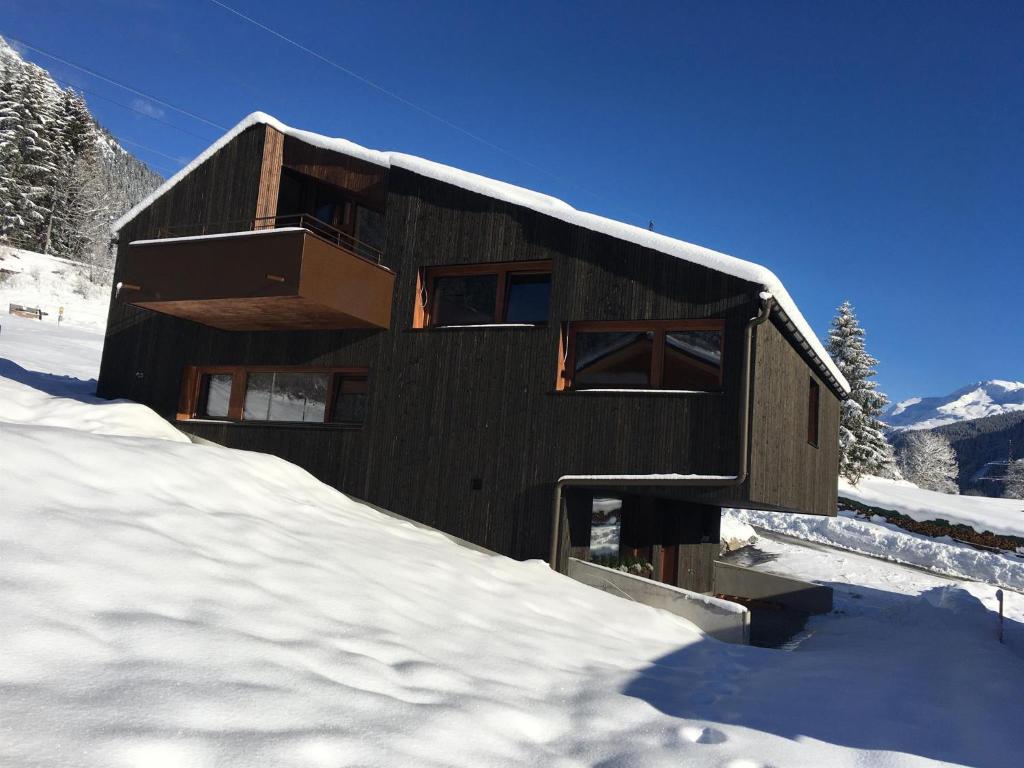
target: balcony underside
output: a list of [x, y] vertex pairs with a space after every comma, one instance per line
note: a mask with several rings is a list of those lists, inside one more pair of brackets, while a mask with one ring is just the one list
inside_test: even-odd
[[191, 238], [138, 241], [130, 244], [123, 265], [120, 298], [133, 305], [229, 331], [388, 328], [395, 275], [389, 270], [299, 228], [289, 228]]

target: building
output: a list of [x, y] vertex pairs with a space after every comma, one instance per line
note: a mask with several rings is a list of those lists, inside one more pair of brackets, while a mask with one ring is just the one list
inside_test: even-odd
[[287, 127], [258, 112], [247, 118], [118, 222], [117, 262], [98, 393], [141, 401], [194, 435], [227, 445], [280, 455], [342, 491], [515, 558], [544, 558], [563, 570], [568, 556], [588, 557], [594, 507], [620, 509], [620, 553], [645, 559], [661, 581], [711, 592], [720, 509], [724, 504], [832, 516], [836, 507], [839, 409], [849, 387], [776, 277], [765, 268], [642, 229], [581, 212], [556, 199], [410, 156], [376, 151]]

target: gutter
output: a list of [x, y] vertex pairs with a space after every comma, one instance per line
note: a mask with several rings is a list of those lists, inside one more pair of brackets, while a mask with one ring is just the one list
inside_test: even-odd
[[744, 331], [744, 348], [739, 415], [739, 445], [740, 449], [739, 466], [735, 475], [717, 475], [713, 476], [661, 474], [643, 475], [567, 475], [560, 477], [556, 483], [553, 502], [549, 565], [557, 571], [563, 487], [606, 485], [629, 487], [657, 486], [664, 487], [737, 487], [746, 481], [749, 470], [750, 399], [753, 371], [751, 362], [754, 329], [768, 320], [774, 303], [771, 293], [764, 291], [760, 294], [761, 304], [758, 314], [748, 321]]

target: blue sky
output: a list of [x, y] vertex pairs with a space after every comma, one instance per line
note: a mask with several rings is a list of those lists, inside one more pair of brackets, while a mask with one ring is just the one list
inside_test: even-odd
[[[1024, 2], [578, 2], [455, 2], [222, 0], [227, 4], [505, 151], [499, 151], [317, 60], [206, 0], [6, 0], [0, 31], [227, 127], [258, 108], [294, 125], [380, 148], [409, 152], [562, 197], [577, 207], [641, 225], [653, 218], [658, 231], [765, 264], [779, 274], [815, 328], [823, 334], [837, 304], [849, 298], [867, 329], [869, 350], [880, 359], [879, 384], [892, 398], [943, 393], [973, 380], [1024, 376]], [[167, 176], [221, 133], [217, 128], [83, 74], [30, 50], [25, 53], [56, 76], [83, 89], [94, 113], [130, 149]], [[147, 112], [177, 129], [110, 102]]]

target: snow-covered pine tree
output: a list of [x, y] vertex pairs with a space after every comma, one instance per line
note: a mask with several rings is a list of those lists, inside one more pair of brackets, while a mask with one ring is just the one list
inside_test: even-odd
[[849, 301], [844, 301], [831, 324], [826, 346], [828, 352], [850, 384], [852, 393], [842, 406], [840, 428], [840, 473], [854, 484], [865, 474], [889, 477], [898, 477], [892, 447], [883, 433], [884, 428], [879, 418], [888, 401], [887, 397], [877, 390], [877, 383], [873, 379], [878, 361], [867, 353], [865, 346], [865, 333], [859, 322]]
[[1015, 461], [1011, 461], [1008, 467], [1005, 485], [1003, 494], [1004, 498], [1019, 499], [1024, 499], [1024, 459], [1019, 459]]
[[70, 90], [62, 90], [44, 69], [23, 59], [0, 37], [0, 241], [96, 265], [98, 276], [110, 266], [110, 223], [157, 187], [162, 179], [118, 145], [115, 139], [95, 122], [81, 96]]
[[955, 494], [959, 492], [957, 482], [959, 472], [956, 454], [948, 440], [942, 435], [926, 430], [909, 432], [902, 445], [898, 458], [898, 466], [905, 478], [922, 488], [943, 493]]

